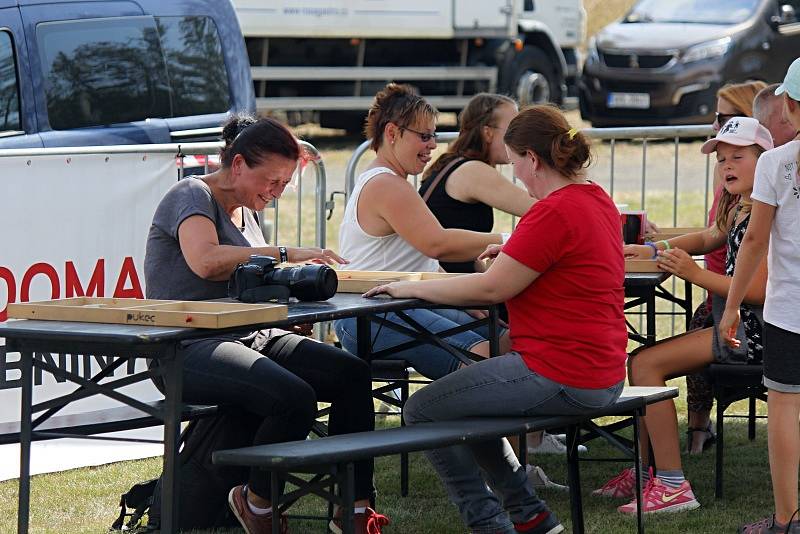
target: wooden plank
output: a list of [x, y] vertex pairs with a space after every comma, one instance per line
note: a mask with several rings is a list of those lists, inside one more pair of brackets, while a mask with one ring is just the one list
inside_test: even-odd
[[122, 324], [135, 324], [151, 326], [169, 326], [203, 328], [223, 328], [278, 321], [287, 318], [288, 312], [286, 305], [267, 303], [252, 304], [213, 302], [99, 298], [77, 297], [77, 298], [27, 303], [14, 303], [8, 305], [8, 316], [12, 318]]
[[657, 266], [657, 260], [647, 259], [642, 260], [638, 259], [625, 259], [625, 271], [630, 273], [655, 272], [663, 272]]
[[337, 271], [338, 283], [337, 293], [363, 293], [377, 286], [397, 281], [414, 281], [447, 278], [460, 275], [457, 273], [419, 272], [377, 271], [357, 271]]

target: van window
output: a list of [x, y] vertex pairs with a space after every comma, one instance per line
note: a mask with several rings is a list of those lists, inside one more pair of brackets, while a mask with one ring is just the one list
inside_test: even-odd
[[155, 117], [166, 118], [226, 112], [230, 109], [230, 93], [221, 42], [213, 20], [203, 16], [153, 18], [146, 16], [41, 23], [37, 27], [37, 37], [44, 75], [50, 127], [57, 130], [137, 121]]
[[12, 38], [8, 32], [0, 30], [0, 132], [18, 132], [22, 130], [20, 118], [20, 102], [16, 63]]
[[51, 127], [57, 130], [143, 120], [150, 117], [167, 117], [170, 113], [169, 86], [157, 29], [151, 16], [113, 19], [94, 19], [42, 23], [37, 26], [37, 37], [43, 70], [48, 113]]
[[173, 116], [177, 117], [225, 112], [230, 109], [230, 95], [226, 68], [219, 37], [216, 26], [211, 18], [198, 16], [192, 17], [160, 17], [156, 19], [161, 38], [161, 45], [166, 58], [167, 67], [173, 98]]

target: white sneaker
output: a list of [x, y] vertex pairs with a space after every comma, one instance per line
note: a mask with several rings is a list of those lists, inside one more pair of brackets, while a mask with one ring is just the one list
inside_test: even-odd
[[[554, 435], [544, 432], [542, 436], [542, 440], [540, 444], [536, 446], [528, 446], [527, 451], [530, 454], [557, 454], [566, 455], [567, 451], [567, 446]], [[583, 445], [578, 445], [578, 453], [585, 453], [589, 450]]]
[[568, 486], [564, 485], [558, 484], [550, 480], [543, 470], [538, 466], [528, 464], [526, 468], [528, 479], [536, 490], [539, 490], [543, 488], [561, 491], [568, 491]]

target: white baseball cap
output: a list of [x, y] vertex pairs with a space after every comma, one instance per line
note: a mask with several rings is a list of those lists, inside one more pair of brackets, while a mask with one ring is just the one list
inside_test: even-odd
[[787, 70], [783, 83], [775, 90], [775, 95], [779, 95], [785, 92], [794, 100], [800, 100], [800, 58], [796, 58], [792, 63]]
[[772, 137], [769, 131], [755, 119], [750, 117], [733, 117], [726, 122], [716, 135], [716, 137], [707, 141], [702, 145], [701, 152], [705, 154], [709, 154], [715, 151], [718, 143], [725, 143], [738, 146], [744, 146], [757, 145], [761, 147], [765, 150], [769, 150], [774, 147]]

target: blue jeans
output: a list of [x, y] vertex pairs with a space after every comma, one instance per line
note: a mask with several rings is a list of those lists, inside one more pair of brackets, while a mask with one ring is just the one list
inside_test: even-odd
[[[433, 379], [442, 377], [458, 369], [462, 362], [445, 350], [429, 344], [425, 344], [388, 355], [386, 359], [404, 359], [423, 376]], [[436, 333], [475, 321], [475, 319], [463, 311], [452, 309], [414, 309], [403, 312], [430, 331]], [[413, 340], [410, 336], [371, 322], [370, 337], [372, 341], [372, 351], [377, 352]], [[451, 345], [468, 351], [477, 344], [488, 340], [489, 336], [487, 325], [456, 334], [444, 339]], [[357, 354], [356, 329], [356, 318], [348, 318], [335, 321], [335, 331], [343, 347], [353, 354]], [[381, 316], [387, 320], [407, 328], [411, 327], [395, 314], [390, 312]], [[500, 328], [498, 333], [501, 335], [507, 330]]]
[[[621, 394], [623, 381], [607, 389], [584, 389], [565, 386], [539, 375], [528, 368], [519, 354], [514, 352], [475, 363], [446, 376], [421, 389], [411, 396], [403, 409], [406, 424], [457, 419], [472, 416], [523, 416], [580, 414], [612, 404]], [[545, 503], [538, 498], [507, 439], [500, 439], [433, 450], [425, 452], [446, 488], [451, 499], [459, 509], [462, 519], [473, 533], [514, 533], [513, 523], [527, 522], [537, 513], [547, 510]]]

